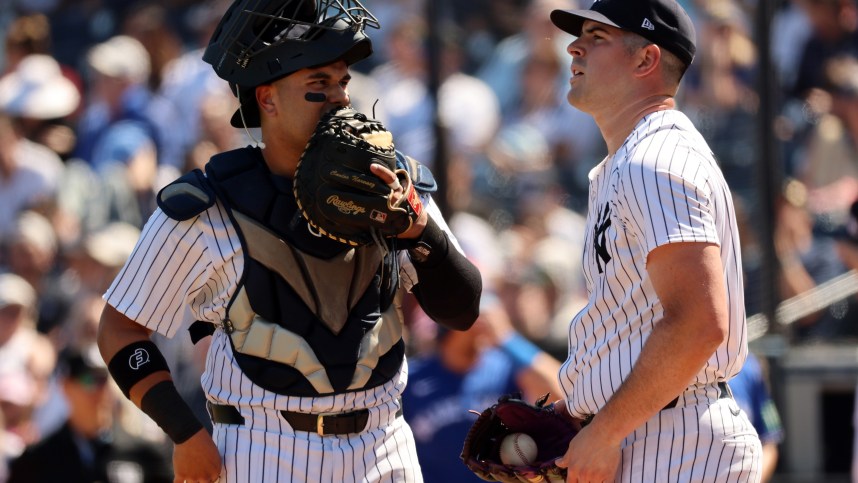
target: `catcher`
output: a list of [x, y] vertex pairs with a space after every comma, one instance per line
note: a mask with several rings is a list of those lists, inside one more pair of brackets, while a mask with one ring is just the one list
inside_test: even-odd
[[[224, 15], [203, 57], [237, 94], [241, 106], [232, 119], [234, 127], [260, 127], [263, 143], [215, 155], [204, 170], [188, 173], [158, 193], [158, 205], [127, 264], [108, 290], [99, 333], [99, 347], [118, 386], [174, 440], [175, 481], [224, 481], [421, 482], [422, 478], [411, 431], [404, 419], [400, 397], [406, 382], [401, 302], [405, 289], [412, 292], [427, 315], [450, 330], [467, 330], [477, 318], [481, 289], [480, 273], [464, 256], [430, 196], [436, 185], [428, 169], [396, 151], [391, 134], [378, 122], [349, 108], [349, 67], [373, 51], [363, 28], [379, 26], [374, 16], [356, 0], [237, 0]], [[188, 327], [194, 341], [212, 335], [202, 382], [214, 428], [209, 435], [179, 396], [158, 348], [148, 338], [153, 330], [171, 338]]]

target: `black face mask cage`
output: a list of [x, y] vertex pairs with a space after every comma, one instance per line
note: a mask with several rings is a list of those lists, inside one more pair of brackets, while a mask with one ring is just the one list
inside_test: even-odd
[[234, 57], [236, 64], [245, 67], [256, 56], [269, 49], [277, 47], [286, 42], [310, 42], [327, 30], [336, 31], [351, 30], [356, 32], [368, 27], [381, 28], [377, 18], [363, 6], [359, 0], [299, 0], [282, 2], [273, 2], [269, 0], [252, 0], [247, 2], [246, 6], [232, 14], [245, 16], [242, 21], [234, 23], [231, 31], [223, 32], [224, 44], [233, 46], [227, 54]]

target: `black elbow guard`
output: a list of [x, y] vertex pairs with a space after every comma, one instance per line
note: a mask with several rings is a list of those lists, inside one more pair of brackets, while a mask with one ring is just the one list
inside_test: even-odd
[[[154, 385], [142, 396], [140, 407], [168, 436], [176, 444], [182, 443], [198, 432], [203, 427], [178, 392], [172, 380], [165, 380]], [[108, 364], [108, 370], [126, 397], [130, 399], [131, 388], [150, 375], [160, 371], [169, 372], [168, 364], [158, 348], [153, 342], [147, 340], [134, 342], [119, 350]]]
[[447, 328], [455, 330], [468, 330], [479, 315], [479, 307], [482, 285], [480, 272], [470, 261], [451, 245], [445, 232], [430, 218], [426, 228], [414, 247], [410, 248], [408, 252], [417, 273], [418, 281], [414, 288], [414, 292], [424, 312], [435, 321]]
[[157, 346], [152, 342], [148, 340], [134, 342], [124, 347], [117, 352], [108, 363], [109, 372], [125, 396], [129, 400], [131, 388], [143, 379], [158, 371], [170, 371], [167, 363]]

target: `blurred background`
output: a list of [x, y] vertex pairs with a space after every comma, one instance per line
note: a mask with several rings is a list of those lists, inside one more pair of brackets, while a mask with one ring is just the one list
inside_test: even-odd
[[[237, 101], [200, 55], [228, 2], [184, 0], [2, 0], [0, 8], [0, 346], [0, 481], [27, 481], [28, 468], [64, 443], [76, 449], [74, 461], [57, 463], [73, 481], [169, 481], [170, 447], [156, 426], [120, 396], [91, 352], [103, 293], [131, 251], [161, 187], [184, 172], [203, 166], [212, 154], [253, 143], [244, 132], [228, 125]], [[406, 333], [413, 379], [406, 395], [423, 468], [452, 469], [426, 475], [427, 481], [469, 481], [458, 465], [459, 445], [472, 418], [467, 413], [513, 388], [529, 396], [547, 388], [557, 397], [556, 381], [544, 378], [566, 357], [566, 329], [586, 296], [580, 268], [587, 197], [587, 173], [607, 152], [592, 119], [566, 104], [570, 59], [564, 49], [574, 39], [554, 28], [547, 16], [553, 8], [589, 7], [589, 0], [364, 0], [383, 28], [369, 31], [376, 54], [354, 66], [350, 90], [354, 106], [380, 119], [393, 132], [398, 149], [429, 166], [443, 187], [436, 197], [467, 254], [482, 270], [486, 292], [480, 321], [465, 341], [440, 330], [411, 302]], [[752, 358], [733, 388], [764, 439], [771, 482], [852, 481], [858, 377], [858, 51], [858, 5], [855, 0], [681, 0], [696, 24], [699, 50], [678, 94], [678, 106], [693, 120], [709, 142], [732, 189], [740, 224]], [[206, 345], [192, 347], [184, 336], [158, 342], [172, 366], [183, 395], [207, 422], [198, 385]], [[480, 382], [480, 375], [500, 369], [509, 377], [490, 388]]]

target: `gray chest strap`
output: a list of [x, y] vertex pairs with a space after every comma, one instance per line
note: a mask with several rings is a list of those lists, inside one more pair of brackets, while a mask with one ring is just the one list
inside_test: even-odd
[[[233, 301], [228, 311], [228, 322], [226, 326], [236, 351], [287, 365], [299, 370], [319, 394], [329, 394], [335, 392], [324, 367], [307, 341], [297, 334], [276, 324], [266, 321], [253, 312], [243, 285], [238, 295]], [[373, 329], [365, 334], [359, 344], [359, 356], [353, 377], [348, 389], [355, 390], [365, 386], [382, 355], [388, 352], [402, 337], [403, 315], [401, 309], [401, 292], [397, 292], [394, 301], [378, 320]]]

